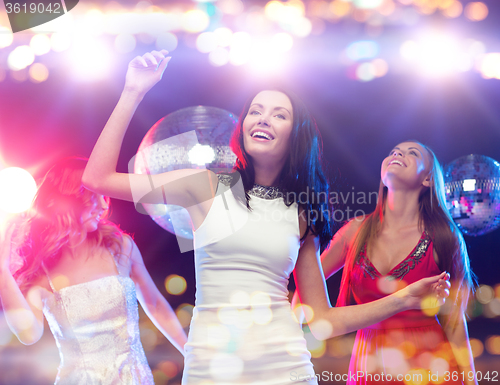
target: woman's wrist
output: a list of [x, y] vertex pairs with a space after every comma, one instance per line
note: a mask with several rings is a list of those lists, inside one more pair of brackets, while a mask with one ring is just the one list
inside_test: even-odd
[[395, 303], [396, 308], [397, 306], [398, 312], [414, 309], [415, 307], [415, 303], [411, 300], [413, 299], [407, 287], [404, 288], [392, 294], [391, 296], [394, 297]]
[[122, 92], [121, 97], [123, 99], [134, 102], [138, 104], [141, 102], [144, 97], [146, 93], [138, 90], [132, 87], [129, 87], [125, 86]]

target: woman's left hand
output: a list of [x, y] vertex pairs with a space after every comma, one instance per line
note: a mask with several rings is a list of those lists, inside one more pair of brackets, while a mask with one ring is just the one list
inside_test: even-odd
[[409, 309], [419, 309], [432, 308], [443, 305], [446, 299], [449, 295], [449, 290], [451, 286], [450, 281], [450, 274], [444, 272], [439, 275], [422, 279], [412, 284], [401, 290], [404, 299]]

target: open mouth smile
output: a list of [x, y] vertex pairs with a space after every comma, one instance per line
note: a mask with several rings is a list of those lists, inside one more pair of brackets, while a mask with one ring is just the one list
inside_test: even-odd
[[403, 162], [400, 161], [395, 159], [395, 160], [390, 161], [389, 164], [389, 165], [396, 164], [403, 167], [407, 167], [406, 166]]
[[258, 139], [266, 141], [269, 141], [274, 140], [274, 137], [268, 133], [264, 131], [258, 130], [254, 131], [251, 136], [254, 139]]

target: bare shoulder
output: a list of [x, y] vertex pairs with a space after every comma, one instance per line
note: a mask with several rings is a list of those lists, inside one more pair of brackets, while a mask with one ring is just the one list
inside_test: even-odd
[[356, 235], [364, 220], [364, 217], [356, 217], [352, 219], [351, 219], [340, 228], [335, 235], [335, 237], [341, 237], [347, 243], [351, 243]]
[[126, 233], [123, 233], [122, 235], [123, 239], [122, 248], [122, 252], [128, 256], [130, 256], [135, 245], [135, 241], [133, 240], [132, 236]]

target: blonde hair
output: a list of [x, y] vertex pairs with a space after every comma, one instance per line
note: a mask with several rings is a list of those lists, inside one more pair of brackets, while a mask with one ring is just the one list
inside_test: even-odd
[[14, 276], [21, 289], [25, 290], [30, 287], [33, 281], [43, 273], [42, 265], [49, 268], [57, 263], [63, 249], [70, 246], [70, 240], [73, 247], [88, 242], [91, 249], [102, 247], [108, 248], [113, 254], [122, 254], [124, 232], [118, 226], [104, 219], [109, 211], [104, 212], [96, 231], [88, 233], [81, 219], [82, 211], [89, 206], [96, 205], [98, 200], [98, 195], [85, 188], [82, 184], [81, 180], [87, 161], [81, 158], [72, 157], [59, 162], [49, 170], [40, 185], [28, 214], [16, 231], [17, 254], [21, 257], [21, 267], [15, 272]]

